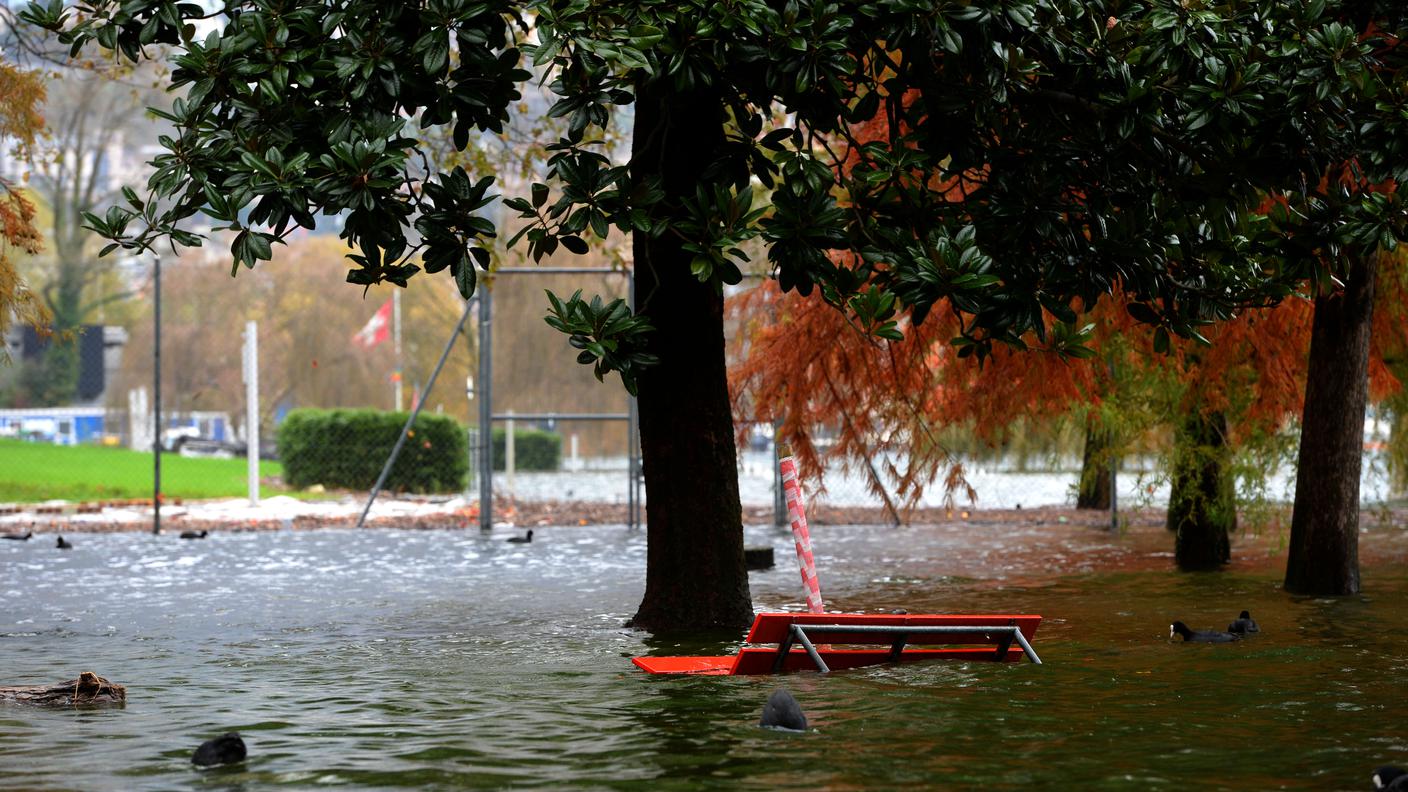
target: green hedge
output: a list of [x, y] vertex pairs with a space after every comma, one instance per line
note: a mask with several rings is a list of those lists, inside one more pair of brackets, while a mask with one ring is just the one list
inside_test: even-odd
[[[342, 409], [301, 409], [290, 412], [278, 429], [277, 440], [286, 485], [300, 489], [317, 484], [332, 488], [368, 490], [373, 486], [406, 421], [408, 413]], [[415, 492], [456, 492], [463, 486], [468, 470], [466, 429], [452, 419], [443, 416], [421, 414], [385, 484], [388, 490]]]
[[[553, 432], [515, 427], [515, 469], [521, 471], [554, 471], [559, 469], [561, 455], [562, 439], [561, 435]], [[494, 470], [506, 470], [506, 453], [505, 448], [506, 428], [497, 426], [493, 430], [491, 438]]]

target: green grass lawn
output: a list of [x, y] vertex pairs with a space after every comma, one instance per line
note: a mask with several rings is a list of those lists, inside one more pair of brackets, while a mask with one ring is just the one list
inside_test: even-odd
[[[31, 502], [55, 499], [74, 501], [91, 501], [152, 497], [153, 453], [94, 446], [62, 446], [0, 439], [0, 502]], [[184, 457], [174, 454], [162, 454], [162, 490], [165, 496], [195, 499], [245, 496], [247, 492], [247, 464], [244, 458], [226, 459]], [[279, 462], [264, 461], [260, 463], [261, 478], [280, 475], [283, 470]], [[282, 488], [261, 486], [261, 496], [290, 493]]]

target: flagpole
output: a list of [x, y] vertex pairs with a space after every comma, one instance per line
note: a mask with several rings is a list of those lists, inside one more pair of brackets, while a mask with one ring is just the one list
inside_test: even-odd
[[395, 369], [393, 377], [394, 393], [394, 409], [398, 412], [403, 410], [402, 380], [403, 374], [401, 319], [401, 293], [399, 289], [393, 289], [393, 333], [395, 364]]

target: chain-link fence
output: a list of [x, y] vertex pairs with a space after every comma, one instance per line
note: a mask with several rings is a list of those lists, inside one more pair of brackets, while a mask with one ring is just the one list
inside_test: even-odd
[[[152, 498], [155, 474], [154, 444], [163, 448], [162, 493], [170, 499], [241, 498], [248, 494], [249, 392], [239, 331], [248, 315], [258, 315], [257, 398], [261, 458], [257, 475], [263, 497], [364, 499], [371, 484], [295, 483], [285, 468], [280, 429], [299, 410], [339, 408], [383, 413], [419, 405], [425, 416], [452, 421], [463, 463], [418, 493], [478, 510], [486, 460], [493, 466], [490, 519], [506, 504], [560, 502], [639, 507], [642, 492], [631, 401], [616, 382], [597, 383], [558, 334], [542, 322], [544, 288], [566, 295], [579, 288], [611, 297], [630, 297], [630, 279], [619, 269], [504, 272], [482, 286], [493, 305], [450, 338], [464, 304], [447, 283], [430, 278], [405, 291], [399, 312], [387, 292], [371, 293], [365, 301], [348, 300], [343, 283], [297, 279], [293, 266], [339, 274], [338, 258], [323, 256], [314, 262], [294, 260], [283, 272], [277, 262], [230, 282], [223, 262], [187, 261], [172, 265], [164, 297], [162, 411], [157, 432], [151, 316], [140, 318], [125, 330], [123, 349], [105, 350], [104, 394], [88, 406], [0, 408], [0, 505], [59, 499], [75, 502]], [[975, 502], [958, 492], [950, 502], [943, 481], [929, 482], [915, 506], [933, 508], [1021, 508], [1074, 504], [1081, 463], [1077, 447], [960, 456]], [[829, 460], [823, 470], [801, 470], [811, 511], [873, 509], [880, 520], [899, 507], [895, 483], [875, 473], [904, 460]], [[756, 516], [779, 504], [772, 426], [741, 426], [738, 481], [742, 502]], [[1169, 486], [1158, 458], [1125, 456], [1115, 477], [1121, 505], [1163, 505]], [[1366, 431], [1362, 499], [1368, 507], [1395, 501], [1387, 458], [1389, 423], [1372, 413]], [[1289, 501], [1293, 493], [1292, 458], [1276, 464], [1257, 490], [1270, 500]], [[366, 468], [378, 469], [389, 441], [359, 445], [361, 431], [350, 417], [340, 430]], [[434, 443], [426, 435], [408, 441], [409, 454], [430, 460]], [[430, 373], [443, 352], [447, 362], [434, 388], [427, 388]]]

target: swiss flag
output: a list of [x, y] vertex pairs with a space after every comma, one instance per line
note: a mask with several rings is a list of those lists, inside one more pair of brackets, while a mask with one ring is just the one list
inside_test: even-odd
[[370, 349], [389, 338], [391, 330], [392, 319], [393, 301], [389, 298], [376, 312], [361, 330], [354, 334], [351, 338], [352, 343], [365, 349]]

